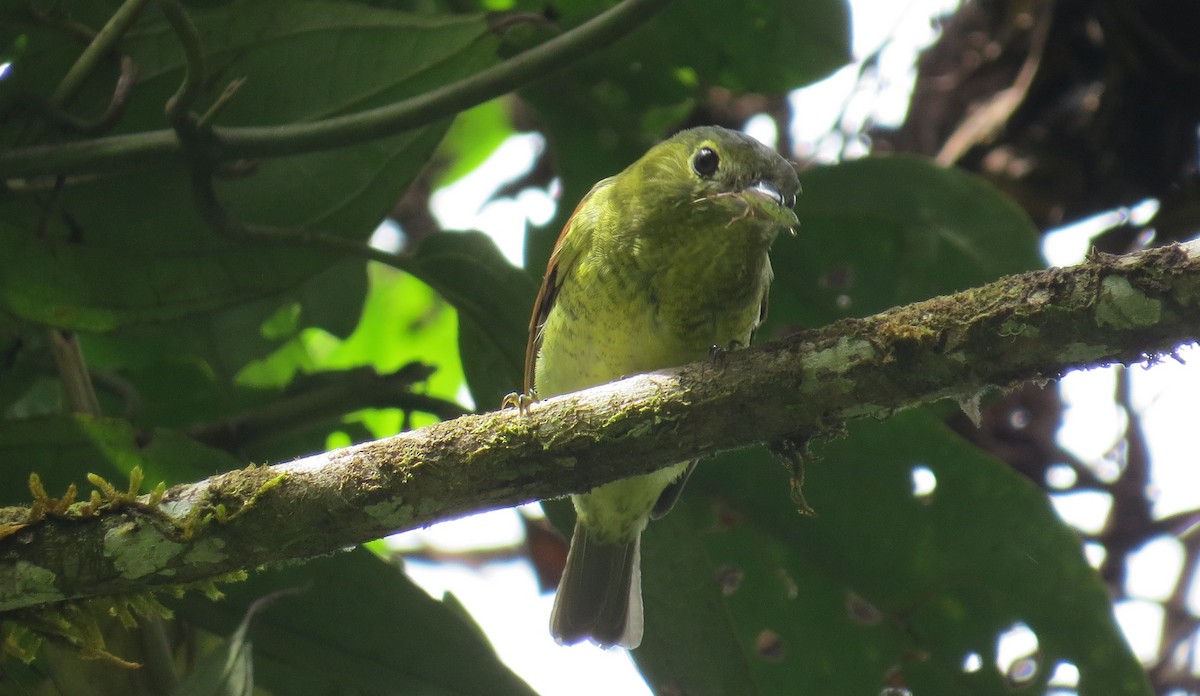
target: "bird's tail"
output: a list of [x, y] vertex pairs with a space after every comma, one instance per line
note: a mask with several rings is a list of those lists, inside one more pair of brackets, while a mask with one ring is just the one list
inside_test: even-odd
[[629, 543], [605, 543], [590, 535], [584, 526], [576, 522], [571, 544], [551, 615], [551, 632], [557, 642], [566, 646], [587, 639], [603, 647], [620, 646], [633, 649], [641, 642], [643, 631], [643, 612], [640, 582], [640, 537]]

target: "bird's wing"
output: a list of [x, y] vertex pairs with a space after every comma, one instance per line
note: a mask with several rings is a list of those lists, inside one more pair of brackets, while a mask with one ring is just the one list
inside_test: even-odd
[[749, 343], [752, 343], [758, 331], [766, 321], [768, 317], [769, 305], [769, 297], [770, 285], [773, 278], [773, 270], [768, 258], [765, 273], [765, 281], [763, 284], [763, 292], [760, 300], [759, 313], [757, 321], [751, 330]]
[[612, 183], [612, 178], [599, 181], [579, 203], [561, 231], [549, 260], [545, 274], [534, 304], [528, 330], [528, 338], [524, 367], [524, 392], [532, 398], [535, 389], [534, 378], [536, 358], [542, 342], [542, 330], [554, 305], [560, 288], [583, 251], [589, 243], [592, 230], [595, 224], [594, 216], [581, 213], [598, 193]]

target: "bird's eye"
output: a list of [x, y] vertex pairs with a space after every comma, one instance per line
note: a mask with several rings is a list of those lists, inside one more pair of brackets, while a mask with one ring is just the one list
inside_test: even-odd
[[702, 147], [697, 152], [693, 159], [692, 164], [694, 171], [699, 175], [703, 177], [710, 177], [717, 171], [720, 161], [719, 155], [712, 149], [708, 147]]

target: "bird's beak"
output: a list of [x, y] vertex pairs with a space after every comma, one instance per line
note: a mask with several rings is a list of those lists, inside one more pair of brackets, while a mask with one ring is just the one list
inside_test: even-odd
[[745, 214], [763, 220], [769, 220], [779, 227], [793, 230], [799, 223], [794, 208], [796, 201], [794, 195], [785, 197], [777, 185], [766, 179], [756, 181], [743, 189], [738, 197], [747, 207]]
[[745, 191], [765, 196], [769, 198], [780, 206], [786, 208], [793, 208], [795, 204], [795, 200], [793, 196], [790, 201], [785, 201], [783, 194], [774, 183], [766, 180], [759, 180], [747, 188]]

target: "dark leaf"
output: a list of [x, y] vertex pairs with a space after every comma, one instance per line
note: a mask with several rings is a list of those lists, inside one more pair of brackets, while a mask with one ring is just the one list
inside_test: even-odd
[[[787, 472], [760, 451], [738, 453], [700, 467], [677, 511], [650, 526], [643, 539], [647, 626], [645, 643], [633, 655], [659, 692], [766, 694], [791, 693], [876, 693], [898, 682], [918, 694], [1012, 694], [996, 664], [997, 636], [1020, 623], [1036, 633], [1039, 649], [1031, 684], [1042, 690], [1057, 664], [1070, 663], [1080, 669], [1080, 693], [1149, 694], [1144, 676], [1115, 623], [1105, 589], [1083, 555], [1079, 540], [1055, 514], [1044, 494], [1011, 469], [979, 452], [925, 413], [909, 413], [883, 423], [865, 422], [852, 426], [847, 438], [817, 448], [806, 470], [805, 493], [817, 516], [800, 516], [790, 498]], [[914, 493], [914, 469], [920, 468], [937, 483], [933, 491]], [[964, 667], [970, 654], [980, 655], [981, 667], [972, 672]]]
[[[264, 244], [226, 238], [212, 231], [198, 215], [184, 168], [174, 167], [69, 183], [59, 192], [6, 196], [0, 203], [0, 306], [20, 316], [60, 327], [103, 331], [132, 322], [159, 320], [266, 297], [297, 286], [344, 256], [309, 244]], [[273, 125], [298, 123], [388, 104], [469, 75], [494, 62], [495, 43], [481, 17], [413, 15], [345, 3], [252, 1], [192, 11], [207, 57], [210, 79], [196, 109], [205, 110], [233, 79], [246, 79], [217, 116], [218, 125]], [[234, 218], [251, 223], [309, 229], [365, 241], [433, 151], [448, 124], [440, 123], [353, 147], [264, 161], [244, 176], [217, 181], [217, 195]], [[147, 11], [121, 45], [138, 66], [138, 78], [118, 133], [163, 128], [163, 105], [182, 79], [183, 61], [179, 41], [157, 12]], [[0, 131], [0, 141], [29, 145], [32, 130], [26, 120], [10, 119]], [[24, 58], [21, 67], [51, 85], [57, 81], [60, 65]], [[109, 95], [91, 85], [71, 106], [84, 114]], [[111, 90], [113, 74], [94, 76]]]
[[459, 347], [467, 380], [478, 408], [485, 410], [498, 408], [505, 394], [521, 390], [528, 322], [537, 287], [527, 274], [506, 261], [490, 238], [478, 232], [434, 234], [423, 241], [412, 260], [411, 271], [437, 291], [456, 308], [459, 314]]
[[479, 631], [458, 609], [434, 600], [410, 582], [400, 569], [361, 548], [351, 552], [258, 573], [245, 582], [223, 587], [228, 597], [216, 603], [194, 594], [172, 605], [182, 618], [221, 635], [233, 631], [246, 609], [257, 598], [285, 589], [300, 588], [298, 595], [279, 600], [261, 612], [251, 628], [257, 683], [275, 693], [304, 696], [411, 694], [533, 694], [531, 689], [504, 666]]

